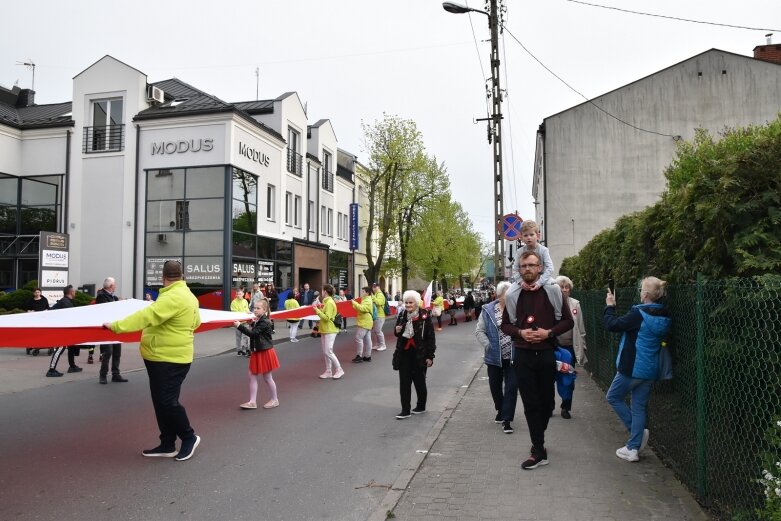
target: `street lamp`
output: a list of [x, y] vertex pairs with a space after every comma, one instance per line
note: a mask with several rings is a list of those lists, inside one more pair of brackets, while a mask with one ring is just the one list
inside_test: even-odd
[[503, 210], [502, 150], [501, 145], [501, 98], [498, 43], [499, 21], [499, 11], [498, 4], [502, 0], [490, 0], [490, 6], [488, 11], [477, 10], [451, 1], [445, 1], [442, 5], [447, 12], [458, 14], [473, 12], [484, 14], [488, 17], [489, 27], [491, 38], [491, 74], [492, 84], [491, 95], [493, 103], [492, 115], [488, 118], [475, 120], [479, 121], [490, 121], [489, 143], [493, 142], [494, 180], [494, 207], [495, 211], [494, 234], [494, 280], [495, 284], [504, 277], [504, 240], [501, 233], [502, 228]]

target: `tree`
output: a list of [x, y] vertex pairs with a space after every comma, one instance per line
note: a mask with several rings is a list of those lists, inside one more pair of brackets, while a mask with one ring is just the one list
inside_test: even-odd
[[[411, 172], [420, 171], [425, 157], [421, 135], [413, 121], [385, 114], [384, 119], [371, 126], [364, 124], [365, 145], [368, 156], [367, 167], [357, 173], [366, 182], [368, 190], [368, 222], [366, 236], [366, 253], [368, 268], [364, 271], [368, 281], [375, 281], [382, 270], [383, 261], [394, 240], [397, 229], [396, 211], [400, 204], [400, 187], [404, 186], [404, 181]], [[377, 252], [375, 252], [375, 232]]]
[[452, 201], [449, 191], [435, 197], [430, 205], [423, 211], [407, 246], [407, 250], [410, 264], [415, 266], [423, 277], [432, 280], [438, 280], [442, 275], [448, 283], [458, 278], [460, 274], [470, 272], [480, 265], [481, 247], [479, 235], [472, 230], [472, 225], [466, 213], [458, 202]]

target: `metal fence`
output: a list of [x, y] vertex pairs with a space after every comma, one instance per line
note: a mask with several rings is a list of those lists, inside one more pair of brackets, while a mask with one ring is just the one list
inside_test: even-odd
[[[733, 279], [707, 282], [700, 279], [694, 284], [669, 287], [666, 303], [673, 319], [672, 328], [667, 342], [674, 357], [674, 379], [655, 383], [648, 411], [652, 445], [658, 455], [716, 519], [744, 520], [757, 519], [756, 511], [765, 504], [765, 489], [759, 482], [766, 460], [781, 461], [781, 448], [768, 441], [768, 433], [781, 413], [781, 277], [771, 275], [753, 279]], [[580, 301], [587, 331], [588, 369], [599, 384], [606, 389], [614, 376], [620, 335], [607, 332], [602, 325], [606, 291], [573, 291], [573, 297]], [[618, 313], [623, 314], [640, 299], [637, 288], [617, 288]]]

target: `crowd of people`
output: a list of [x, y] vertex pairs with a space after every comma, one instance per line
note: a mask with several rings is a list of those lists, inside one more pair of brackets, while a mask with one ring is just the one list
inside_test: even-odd
[[[544, 437], [555, 408], [555, 395], [558, 388], [561, 418], [571, 420], [577, 366], [588, 363], [584, 320], [579, 302], [570, 296], [575, 285], [567, 276], [552, 277], [552, 262], [546, 247], [538, 243], [539, 231], [534, 222], [525, 221], [521, 231], [524, 243], [513, 269], [519, 278], [465, 293], [462, 300], [459, 292], [437, 292], [426, 307], [420, 292], [409, 290], [394, 297], [397, 302], [393, 332], [396, 339], [391, 361], [399, 379], [400, 421], [427, 411], [427, 370], [433, 366], [437, 349], [437, 333], [442, 331], [442, 316], [447, 312], [454, 326], [460, 309], [466, 323], [476, 319], [475, 336], [484, 350], [495, 423], [502, 425], [503, 432], [511, 435], [519, 395], [532, 446], [520, 468], [528, 471], [550, 463]], [[173, 260], [164, 264], [163, 285], [156, 302], [121, 320], [103, 325], [116, 333], [142, 331], [140, 351], [148, 373], [152, 400], [160, 432], [160, 445], [142, 452], [145, 457], [172, 457], [181, 461], [191, 458], [200, 442], [178, 397], [193, 358], [193, 335], [199, 324], [198, 302], [183, 280], [181, 264]], [[617, 371], [606, 397], [628, 432], [626, 444], [615, 451], [617, 457], [630, 462], [638, 461], [651, 435], [646, 425], [646, 411], [652, 383], [659, 377], [659, 354], [672, 322], [664, 305], [665, 281], [649, 276], [642, 281], [639, 304], [617, 317], [614, 290], [609, 287], [602, 321], [606, 330], [622, 334], [616, 361]], [[346, 319], [338, 313], [337, 302], [349, 302], [356, 313], [354, 338], [355, 350], [354, 364], [371, 363], [373, 353], [388, 350], [382, 325], [392, 314], [388, 296], [377, 283], [361, 288], [359, 298], [325, 283], [317, 292], [305, 283], [301, 291], [290, 291], [281, 306], [287, 311], [311, 305], [312, 317], [287, 319], [291, 342], [298, 342], [297, 332], [305, 323], [318, 333], [324, 364], [320, 379], [341, 380], [346, 371], [333, 349], [336, 335], [347, 329]], [[281, 405], [272, 373], [281, 366], [273, 342], [274, 326], [269, 313], [280, 308], [279, 296], [273, 285], [253, 285], [252, 291], [237, 290], [230, 310], [255, 315], [249, 323], [234, 322], [236, 351], [248, 357], [249, 399], [238, 407], [244, 410], [258, 409], [259, 375], [269, 396], [262, 408], [273, 409]], [[121, 344], [102, 344], [100, 382], [105, 385], [110, 365], [113, 382], [126, 382], [119, 371]], [[47, 376], [55, 376], [57, 361], [66, 349], [71, 373], [82, 370], [75, 365], [76, 345], [56, 348]], [[95, 303], [116, 301], [116, 280], [107, 276]], [[31, 313], [49, 308], [38, 289], [27, 306]], [[65, 308], [73, 306], [74, 289], [69, 285], [55, 308]], [[417, 395], [413, 408], [412, 387]]]

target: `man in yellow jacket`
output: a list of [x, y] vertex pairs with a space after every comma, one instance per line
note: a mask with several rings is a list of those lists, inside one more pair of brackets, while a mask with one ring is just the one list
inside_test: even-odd
[[378, 351], [382, 351], [386, 350], [386, 346], [384, 334], [382, 330], [386, 316], [384, 310], [386, 302], [386, 297], [376, 281], [372, 286], [372, 299], [376, 307], [377, 314], [375, 319], [373, 321], [372, 336], [375, 341], [373, 348]]
[[[179, 402], [181, 386], [190, 368], [193, 358], [194, 331], [200, 326], [200, 315], [198, 301], [189, 289], [183, 279], [181, 262], [168, 260], [163, 266], [163, 287], [160, 291], [158, 299], [148, 306], [121, 320], [103, 325], [117, 334], [142, 330], [140, 351], [148, 373], [151, 395], [160, 432], [160, 446], [141, 452], [146, 457], [173, 457], [178, 461], [183, 461], [191, 458], [200, 442], [200, 438], [191, 427], [185, 409]], [[175, 446], [177, 436], [181, 439], [181, 447], [177, 453]]]
[[352, 360], [353, 363], [371, 362], [371, 331], [373, 326], [374, 304], [371, 295], [371, 288], [367, 286], [362, 288], [360, 303], [357, 299], [351, 300], [351, 305], [357, 312], [355, 339], [357, 354]]

